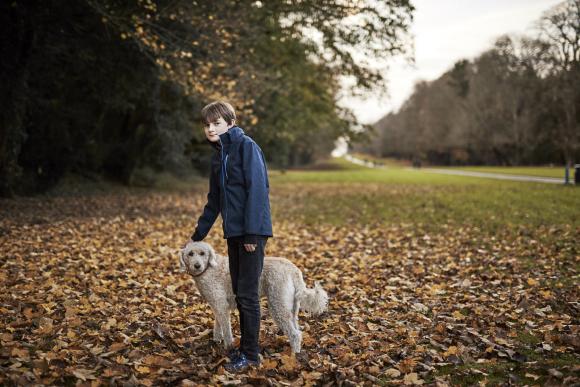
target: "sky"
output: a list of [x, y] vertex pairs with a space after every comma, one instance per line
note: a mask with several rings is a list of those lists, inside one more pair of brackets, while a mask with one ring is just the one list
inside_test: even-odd
[[382, 98], [372, 95], [366, 100], [359, 98], [344, 98], [340, 100], [340, 105], [350, 107], [361, 122], [372, 124], [391, 111], [396, 111], [411, 94], [416, 80], [434, 80], [452, 67], [455, 62], [463, 58], [472, 59], [493, 46], [495, 39], [504, 33], [534, 35], [533, 22], [540, 18], [542, 12], [561, 2], [560, 0], [411, 0], [416, 9], [411, 31], [415, 38], [415, 69], [401, 58], [393, 58], [389, 64], [389, 69], [384, 71], [389, 85], [388, 96]]

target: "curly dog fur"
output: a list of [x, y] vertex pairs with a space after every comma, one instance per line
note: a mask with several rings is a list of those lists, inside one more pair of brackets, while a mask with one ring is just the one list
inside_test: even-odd
[[[291, 348], [294, 353], [299, 353], [301, 348], [302, 335], [298, 320], [298, 312], [302, 309], [316, 316], [327, 310], [328, 304], [328, 295], [317, 280], [313, 289], [307, 288], [304, 282], [301, 271], [288, 259], [280, 257], [265, 257], [263, 269], [259, 285], [259, 295], [267, 297], [270, 313], [277, 325], [289, 339]], [[233, 340], [230, 321], [230, 311], [236, 310], [236, 301], [232, 288], [227, 257], [215, 253], [214, 249], [206, 242], [196, 242], [190, 241], [180, 252], [180, 270], [191, 274], [202, 296], [209, 304], [215, 316], [213, 335], [216, 341], [223, 341], [227, 350], [233, 345]]]

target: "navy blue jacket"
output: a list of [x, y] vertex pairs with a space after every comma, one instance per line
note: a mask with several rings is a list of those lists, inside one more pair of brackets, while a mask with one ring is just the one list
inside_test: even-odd
[[224, 238], [243, 236], [244, 242], [255, 244], [258, 236], [273, 237], [269, 198], [269, 183], [265, 159], [261, 149], [254, 140], [247, 136], [239, 126], [234, 126], [219, 136], [219, 142], [212, 142], [207, 140], [216, 150], [212, 156], [207, 201], [202, 214], [199, 218], [192, 240], [199, 241], [206, 237], [218, 216], [221, 212]]

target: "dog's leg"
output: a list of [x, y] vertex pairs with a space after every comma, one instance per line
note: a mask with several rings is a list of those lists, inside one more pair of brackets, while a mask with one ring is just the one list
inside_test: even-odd
[[298, 320], [298, 316], [300, 308], [300, 302], [299, 300], [295, 298], [294, 300], [293, 311], [292, 310], [293, 317], [293, 321], [295, 329], [299, 331], [301, 330], [301, 327], [299, 325]]
[[224, 304], [219, 307], [216, 314], [216, 318], [221, 328], [221, 332], [224, 343], [224, 348], [229, 349], [233, 344], [233, 338], [231, 328], [230, 319], [230, 315], [227, 304]]
[[213, 340], [217, 342], [221, 342], [223, 339], [222, 329], [219, 322], [217, 317], [214, 312], [214, 321], [213, 336]]
[[268, 297], [268, 303], [272, 317], [278, 326], [284, 333], [288, 337], [292, 351], [295, 353], [299, 353], [301, 349], [302, 334], [300, 330], [296, 328], [294, 318], [293, 307], [294, 301], [289, 297], [293, 298], [293, 294], [279, 294], [273, 297]]
[[282, 322], [281, 320], [279, 324], [281, 328], [287, 336], [289, 340], [291, 348], [293, 353], [299, 353], [301, 349], [302, 333], [301, 331], [296, 329], [293, 322], [291, 318], [291, 314], [289, 312]]
[[224, 343], [226, 348], [228, 349], [232, 347], [233, 345], [233, 338], [230, 320], [230, 314], [228, 310], [227, 312], [226, 310], [224, 319], [224, 323], [222, 326], [222, 330], [225, 341]]

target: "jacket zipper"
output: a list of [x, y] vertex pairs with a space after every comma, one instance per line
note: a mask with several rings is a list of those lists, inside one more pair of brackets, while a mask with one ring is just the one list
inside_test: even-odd
[[[221, 177], [224, 195], [224, 226], [226, 237], [226, 239], [228, 234], [227, 229], [227, 193], [225, 181], [224, 176], [227, 172], [226, 173], [226, 169], [224, 166], [223, 147], [223, 143], [222, 143], [220, 148], [221, 152], [221, 160], [222, 160], [221, 164], [222, 170]], [[226, 161], [227, 159], [227, 154], [226, 156]]]
[[229, 154], [226, 154], [225, 159], [225, 166], [224, 168], [226, 181], [230, 180], [228, 179], [227, 168], [227, 162]]

